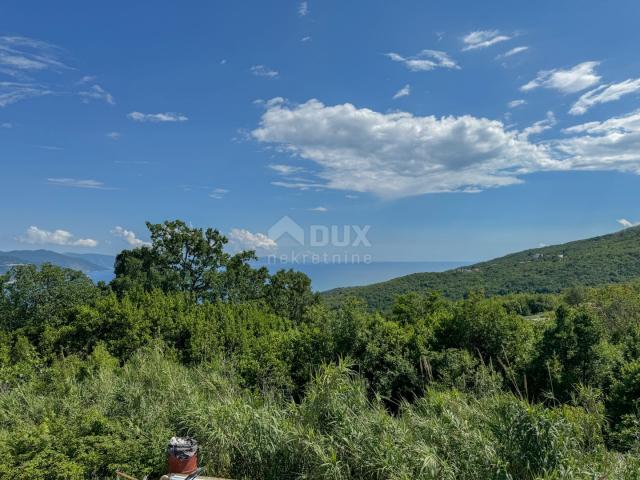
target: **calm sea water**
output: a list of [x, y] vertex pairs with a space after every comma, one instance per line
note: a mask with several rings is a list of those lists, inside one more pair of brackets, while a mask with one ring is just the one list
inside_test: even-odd
[[[322, 291], [340, 287], [366, 285], [379, 282], [414, 273], [425, 272], [437, 272], [444, 271], [465, 265], [468, 262], [379, 262], [352, 264], [345, 263], [341, 264], [269, 264], [265, 261], [257, 261], [256, 266], [267, 266], [272, 273], [283, 268], [287, 269], [292, 268], [303, 272], [311, 278], [313, 290]], [[98, 271], [87, 274], [96, 282], [101, 281], [109, 282], [115, 275], [110, 271]]]

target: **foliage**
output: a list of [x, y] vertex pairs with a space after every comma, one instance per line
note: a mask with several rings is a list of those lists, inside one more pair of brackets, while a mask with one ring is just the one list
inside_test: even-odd
[[[323, 293], [325, 300], [332, 305], [338, 305], [351, 295], [364, 300], [372, 309], [387, 310], [391, 308], [396, 296], [410, 292], [440, 291], [449, 298], [461, 299], [470, 291], [484, 291], [488, 295], [508, 295], [520, 292], [533, 294], [531, 298], [543, 299], [540, 294], [557, 293], [574, 286], [596, 286], [630, 281], [640, 277], [639, 247], [640, 243], [640, 226], [608, 235], [564, 244], [523, 251], [493, 260], [444, 272], [432, 273], [418, 273], [363, 287], [339, 288]], [[540, 307], [547, 309], [552, 305], [544, 305], [544, 301], [532, 310], [532, 314], [541, 312]]]
[[201, 442], [201, 457], [209, 473], [234, 478], [485, 479], [640, 478], [640, 284], [632, 283], [596, 288], [571, 288], [563, 294], [511, 294], [487, 298], [483, 291], [467, 292], [464, 299], [452, 300], [438, 293], [409, 292], [398, 297], [389, 311], [372, 311], [364, 302], [348, 298], [338, 309], [325, 305], [312, 293], [308, 277], [291, 270], [265, 276], [247, 261], [250, 255], [228, 255], [221, 250], [226, 241], [212, 230], [195, 230], [178, 221], [152, 227], [153, 245], [120, 254], [120, 274], [111, 286], [96, 287], [81, 273], [55, 267], [16, 267], [0, 278], [0, 447], [4, 453], [0, 478], [104, 478], [118, 467], [140, 476], [162, 474], [165, 442], [173, 435], [191, 434]]

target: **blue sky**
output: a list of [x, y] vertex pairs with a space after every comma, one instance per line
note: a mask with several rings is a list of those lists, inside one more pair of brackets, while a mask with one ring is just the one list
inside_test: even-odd
[[639, 221], [640, 149], [640, 62], [638, 58], [640, 4], [636, 1], [491, 2], [463, 1], [452, 2], [384, 1], [108, 2], [7, 0], [0, 4], [0, 147], [3, 199], [0, 205], [0, 249], [29, 248], [112, 253], [146, 242], [144, 222], [180, 218], [199, 226], [214, 226], [231, 236], [234, 248], [257, 247], [261, 254], [277, 251], [268, 229], [285, 214], [301, 225], [369, 226], [367, 251], [376, 260], [480, 260], [517, 250], [610, 232]]

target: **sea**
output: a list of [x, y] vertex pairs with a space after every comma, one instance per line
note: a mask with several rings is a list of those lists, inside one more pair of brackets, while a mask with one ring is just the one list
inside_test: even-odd
[[[341, 287], [359, 286], [382, 282], [398, 277], [414, 273], [427, 272], [440, 272], [460, 267], [471, 263], [460, 261], [429, 261], [409, 262], [399, 261], [360, 263], [298, 263], [294, 264], [286, 263], [270, 263], [265, 260], [256, 261], [254, 266], [266, 266], [272, 274], [281, 269], [292, 269], [301, 271], [309, 276], [312, 281], [312, 287], [314, 291], [324, 291]], [[88, 276], [95, 282], [102, 281], [108, 282], [114, 277], [114, 273], [108, 269], [103, 271], [89, 272]]]

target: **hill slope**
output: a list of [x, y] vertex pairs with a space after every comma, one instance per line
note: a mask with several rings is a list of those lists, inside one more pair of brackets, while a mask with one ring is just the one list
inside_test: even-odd
[[[91, 261], [80, 254], [76, 255], [62, 254], [47, 250], [17, 250], [8, 252], [0, 252], [0, 273], [4, 273], [10, 269], [12, 265], [23, 264], [30, 264], [41, 265], [44, 263], [50, 263], [62, 267], [78, 270], [85, 272], [98, 271], [107, 269], [102, 262], [99, 263]], [[113, 261], [110, 266], [113, 267]]]
[[578, 285], [590, 286], [627, 281], [640, 276], [640, 226], [603, 236], [559, 245], [528, 250], [471, 266], [438, 273], [418, 273], [367, 286], [335, 289], [321, 294], [329, 304], [336, 304], [348, 296], [355, 296], [363, 299], [372, 307], [385, 309], [391, 305], [395, 296], [411, 291], [439, 290], [449, 298], [459, 298], [471, 290], [483, 289], [488, 294], [503, 294], [515, 292], [536, 292], [540, 293], [557, 292], [568, 287]]

